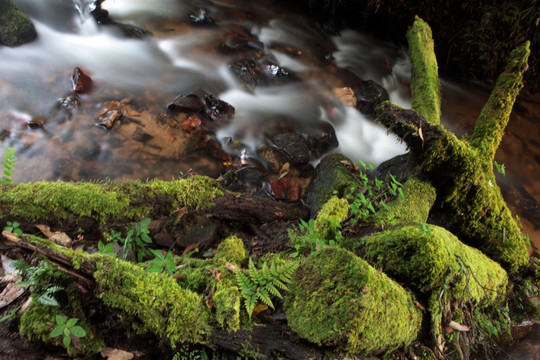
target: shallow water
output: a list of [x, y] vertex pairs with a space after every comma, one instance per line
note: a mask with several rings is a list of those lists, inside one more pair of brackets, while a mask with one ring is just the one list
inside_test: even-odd
[[[17, 48], [0, 48], [0, 124], [11, 132], [0, 144], [0, 150], [12, 145], [16, 148], [19, 161], [14, 177], [16, 182], [34, 181], [42, 179], [169, 178], [189, 170], [214, 176], [224, 169], [214, 159], [194, 150], [181, 130], [156, 120], [168, 116], [165, 107], [177, 94], [188, 94], [198, 89], [207, 90], [236, 108], [234, 122], [216, 131], [218, 140], [228, 136], [246, 143], [252, 153], [262, 140], [263, 124], [269, 116], [283, 116], [307, 126], [317, 120], [329, 121], [319, 99], [329, 99], [332, 88], [342, 86], [344, 79], [331, 71], [347, 67], [364, 80], [371, 79], [386, 86], [394, 101], [407, 105], [407, 98], [397, 79], [401, 75], [388, 68], [388, 64], [407, 67], [407, 60], [402, 50], [376, 41], [365, 35], [347, 30], [339, 36], [328, 34], [299, 11], [268, 1], [253, 3], [244, 0], [226, 1], [155, 1], [109, 0], [102, 4], [114, 20], [143, 27], [152, 31], [153, 36], [142, 40], [127, 39], [118, 35], [118, 30], [110, 26], [98, 26], [88, 14], [91, 1], [17, 0], [17, 4], [33, 19], [39, 35], [37, 41]], [[227, 64], [243, 54], [227, 54], [217, 50], [225, 34], [235, 32], [240, 27], [264, 44], [263, 56], [295, 73], [301, 81], [273, 87], [258, 87], [249, 91], [243, 88], [229, 71]], [[333, 121], [341, 145], [337, 150], [353, 158], [376, 164], [405, 150], [393, 136], [354, 109], [338, 106]], [[70, 76], [76, 65], [88, 72], [94, 81], [94, 91], [81, 97], [81, 105], [69, 115], [58, 103], [71, 92]], [[94, 126], [96, 117], [110, 100], [123, 100], [132, 122], [106, 130]], [[219, 25], [211, 27], [193, 26], [188, 17], [200, 8], [204, 8]], [[141, 127], [154, 138], [142, 144], [130, 139], [135, 125]], [[31, 129], [24, 125], [29, 118], [43, 120], [43, 128]]]

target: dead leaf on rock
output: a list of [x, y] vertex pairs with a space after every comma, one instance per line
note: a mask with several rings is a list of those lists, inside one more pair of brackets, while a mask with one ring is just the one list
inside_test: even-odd
[[38, 225], [35, 225], [48, 239], [58, 244], [66, 247], [70, 245], [72, 241], [72, 240], [66, 233], [62, 232], [53, 232], [51, 231], [49, 226], [40, 224], [36, 224]]
[[129, 360], [134, 358], [134, 354], [130, 352], [125, 351], [118, 349], [106, 348], [100, 352], [103, 358], [105, 358], [109, 360]]

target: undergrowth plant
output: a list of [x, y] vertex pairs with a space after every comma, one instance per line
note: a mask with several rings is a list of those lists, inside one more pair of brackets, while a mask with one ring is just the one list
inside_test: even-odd
[[54, 338], [63, 335], [63, 343], [66, 348], [68, 348], [72, 340], [72, 336], [79, 338], [86, 337], [86, 332], [80, 325], [76, 325], [79, 319], [77, 318], [72, 318], [68, 319], [67, 316], [60, 315], [56, 315], [56, 325], [54, 329], [50, 333], [49, 337]]
[[[111, 229], [109, 233], [105, 233], [103, 234], [106, 240], [111, 243], [119, 243], [122, 247], [122, 259], [126, 261], [130, 251], [132, 252], [138, 262], [141, 262], [145, 257], [153, 254], [147, 246], [147, 245], [152, 243], [152, 241], [148, 227], [151, 222], [151, 218], [144, 218], [132, 226], [126, 227], [126, 233], [125, 238], [121, 232]], [[100, 246], [98, 242], [98, 251], [112, 255], [112, 248], [109, 244]]]
[[307, 222], [300, 218], [298, 225], [288, 230], [288, 235], [291, 243], [294, 247], [295, 251], [288, 255], [292, 258], [296, 258], [302, 255], [306, 255], [322, 247], [335, 245], [340, 246], [342, 245], [344, 238], [339, 229], [341, 228], [340, 224], [335, 224], [335, 237], [327, 240], [320, 236], [320, 234], [316, 231], [315, 220], [310, 218]]
[[255, 307], [259, 301], [271, 308], [275, 309], [271, 299], [274, 296], [282, 298], [280, 291], [288, 289], [286, 283], [290, 282], [293, 273], [297, 266], [297, 262], [292, 261], [288, 262], [280, 263], [273, 262], [269, 263], [265, 261], [262, 265], [260, 269], [256, 268], [250, 257], [248, 269], [236, 272], [236, 279], [245, 303], [245, 308], [250, 318]]
[[13, 265], [20, 273], [24, 280], [20, 281], [17, 285], [22, 288], [32, 288], [32, 292], [35, 296], [34, 297], [40, 304], [48, 306], [58, 307], [59, 303], [56, 297], [57, 294], [65, 290], [64, 286], [47, 281], [43, 281], [43, 279], [48, 278], [50, 273], [57, 270], [47, 262], [43, 261], [37, 266], [32, 266], [21, 260], [13, 260]]
[[23, 233], [22, 229], [20, 229], [20, 223], [16, 221], [7, 221], [6, 225], [3, 229], [9, 232], [10, 232], [19, 236], [21, 236]]
[[173, 259], [173, 255], [169, 250], [166, 256], [160, 252], [152, 249], [150, 249], [151, 253], [156, 257], [148, 263], [152, 266], [147, 270], [150, 272], [161, 273], [165, 270], [170, 276], [174, 275], [176, 264]]
[[0, 162], [0, 166], [3, 167], [2, 177], [0, 179], [0, 184], [7, 184], [12, 183], [13, 179], [12, 178], [13, 172], [15, 169], [17, 158], [15, 154], [15, 149], [12, 147], [8, 147], [10, 148], [5, 149], [2, 156], [2, 162]]
[[353, 224], [360, 222], [367, 222], [369, 217], [377, 212], [380, 208], [386, 208], [386, 203], [399, 196], [403, 198], [402, 184], [391, 174], [389, 174], [389, 181], [381, 180], [377, 178], [370, 178], [367, 174], [368, 169], [372, 171], [375, 169], [373, 164], [366, 165], [364, 162], [360, 161], [361, 168], [357, 175], [361, 186], [352, 186], [344, 191], [343, 197], [349, 201], [351, 215], [350, 218], [350, 223]]

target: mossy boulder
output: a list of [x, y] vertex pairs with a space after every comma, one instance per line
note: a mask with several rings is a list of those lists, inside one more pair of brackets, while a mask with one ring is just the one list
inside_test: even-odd
[[443, 228], [434, 225], [424, 224], [403, 226], [399, 228], [378, 233], [362, 239], [359, 244], [358, 250], [366, 260], [374, 267], [381, 268], [384, 272], [400, 281], [406, 281], [409, 287], [421, 292], [426, 293], [442, 288], [446, 281], [451, 281], [449, 288], [450, 298], [466, 301], [471, 300], [475, 305], [483, 307], [493, 305], [505, 297], [508, 280], [506, 271], [497, 263], [489, 258], [478, 250], [464, 244], [455, 236]]
[[0, 45], [13, 46], [17, 46], [33, 40], [37, 37], [37, 33], [33, 24], [29, 18], [14, 4], [12, 0], [0, 0]]
[[346, 189], [356, 188], [361, 186], [357, 179], [350, 170], [353, 162], [344, 155], [335, 153], [323, 157], [315, 169], [315, 173], [306, 192], [306, 196], [307, 204], [313, 217], [334, 194], [342, 198]]
[[338, 345], [340, 350], [350, 353], [372, 354], [395, 350], [401, 346], [406, 346], [416, 339], [421, 327], [422, 316], [412, 296], [398, 284], [349, 251], [335, 247], [325, 247], [313, 253], [301, 261], [289, 286], [289, 294], [285, 299], [285, 310], [289, 326], [300, 336], [318, 345]]
[[416, 178], [410, 178], [404, 185], [402, 189], [403, 196], [398, 197], [393, 201], [389, 203], [372, 216], [372, 220], [376, 225], [387, 226], [395, 226], [399, 224], [422, 223], [426, 222], [428, 218], [429, 212], [436, 200], [436, 190], [429, 182], [420, 180]]

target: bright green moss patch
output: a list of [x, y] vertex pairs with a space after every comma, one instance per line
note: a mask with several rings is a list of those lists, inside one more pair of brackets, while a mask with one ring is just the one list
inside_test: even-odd
[[203, 343], [210, 329], [208, 322], [208, 311], [204, 305], [201, 296], [189, 290], [181, 288], [174, 278], [163, 274], [149, 273], [137, 265], [105, 256], [101, 256], [97, 263], [97, 270], [93, 273], [97, 284], [97, 293], [107, 306], [120, 310], [129, 315], [137, 317], [142, 323], [142, 329], [167, 338], [172, 345], [185, 342], [198, 343]]
[[441, 288], [447, 279], [451, 279], [452, 284], [447, 291], [452, 295], [448, 298], [465, 301], [471, 301], [478, 306], [487, 306], [495, 304], [506, 295], [506, 288], [508, 280], [505, 270], [497, 263], [490, 259], [479, 251], [462, 243], [452, 234], [446, 230], [437, 226], [424, 224], [406, 226], [372, 235], [363, 239], [360, 245], [360, 250], [367, 261], [374, 266], [382, 268], [385, 273], [401, 281], [406, 281], [409, 286], [421, 292], [427, 293]]
[[104, 183], [38, 182], [31, 184], [19, 184], [15, 186], [7, 186], [0, 188], [0, 209], [5, 214], [34, 221], [42, 219], [57, 219], [69, 221], [76, 221], [83, 217], [88, 217], [92, 218], [102, 225], [107, 221], [126, 220], [138, 220], [143, 216], [147, 217], [157, 213], [168, 215], [177, 209], [185, 206], [190, 210], [197, 210], [212, 206], [213, 197], [223, 195], [224, 190], [216, 184], [215, 180], [202, 176], [194, 176], [188, 178], [171, 181], [152, 180], [148, 182], [128, 181], [117, 183], [108, 182]]
[[434, 49], [434, 45], [430, 26], [417, 16], [416, 17], [413, 26], [408, 30], [407, 35], [408, 42], [413, 71], [411, 79], [412, 107], [415, 111], [424, 116], [429, 123], [435, 125], [440, 123], [441, 111], [441, 95], [440, 84], [438, 76], [438, 67]]
[[429, 182], [421, 181], [416, 178], [411, 178], [403, 185], [403, 197], [398, 197], [393, 201], [387, 204], [387, 207], [380, 209], [377, 213], [372, 216], [372, 220], [375, 224], [385, 226], [394, 226], [399, 224], [420, 223], [426, 222], [431, 208], [435, 202], [436, 196], [436, 190]]
[[346, 199], [341, 199], [336, 196], [333, 196], [325, 203], [319, 212], [314, 222], [314, 230], [321, 239], [328, 240], [334, 239], [341, 225], [341, 222], [346, 219], [349, 211], [349, 205]]
[[480, 150], [483, 157], [491, 164], [498, 148], [509, 120], [514, 103], [523, 85], [523, 74], [528, 68], [527, 60], [530, 54], [530, 44], [528, 40], [525, 43], [511, 52], [504, 72], [498, 77], [496, 85], [482, 111], [477, 121], [476, 126], [470, 140], [472, 146]]
[[246, 259], [247, 255], [242, 239], [234, 235], [231, 235], [220, 243], [218, 246], [216, 254], [214, 257], [214, 261], [222, 265], [229, 263], [240, 266], [242, 262]]
[[416, 339], [421, 327], [422, 316], [420, 310], [415, 306], [413, 297], [399, 285], [385, 275], [379, 272], [349, 251], [334, 247], [325, 247], [313, 253], [301, 261], [295, 272], [293, 280], [289, 286], [289, 294], [284, 301], [289, 327], [303, 338], [319, 345], [338, 344], [341, 349], [349, 353], [359, 353], [368, 354], [378, 352], [391, 351], [402, 346], [406, 346]]

